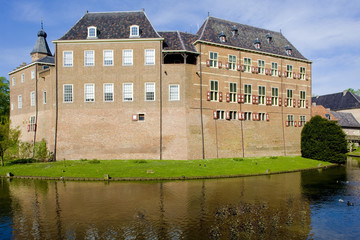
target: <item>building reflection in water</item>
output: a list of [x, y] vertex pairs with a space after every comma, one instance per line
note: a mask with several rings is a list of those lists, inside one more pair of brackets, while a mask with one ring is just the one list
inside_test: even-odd
[[244, 238], [255, 239], [294, 238], [306, 239], [310, 230], [310, 213], [309, 202], [302, 193], [302, 186], [301, 173], [286, 174], [228, 179], [164, 182], [64, 182], [24, 180], [14, 179], [9, 185], [13, 218], [13, 236], [18, 239], [28, 239], [30, 235], [34, 239], [172, 239], [238, 239]]

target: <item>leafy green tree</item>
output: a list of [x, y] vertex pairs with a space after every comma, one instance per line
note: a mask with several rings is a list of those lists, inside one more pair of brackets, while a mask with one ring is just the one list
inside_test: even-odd
[[20, 130], [16, 129], [11, 129], [9, 126], [9, 121], [5, 121], [5, 122], [0, 124], [0, 150], [1, 162], [1, 166], [4, 166], [4, 155], [7, 149], [17, 144], [19, 136], [20, 136]]
[[345, 134], [340, 126], [336, 122], [323, 118], [319, 116], [315, 116], [307, 123], [304, 126], [301, 133], [301, 152], [303, 157], [308, 158], [336, 163], [344, 163], [346, 159], [347, 146], [347, 142], [345, 138]]
[[10, 104], [9, 85], [9, 81], [4, 77], [0, 77], [0, 115], [8, 118], [9, 116], [10, 108]]
[[356, 90], [352, 89], [354, 88], [350, 88], [345, 91], [348, 91], [360, 96], [360, 89]]

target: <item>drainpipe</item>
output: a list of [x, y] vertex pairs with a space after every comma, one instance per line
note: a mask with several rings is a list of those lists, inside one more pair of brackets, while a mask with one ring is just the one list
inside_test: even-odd
[[160, 154], [159, 159], [162, 160], [162, 65], [163, 61], [162, 50], [162, 46], [163, 42], [161, 40], [160, 42], [160, 92], [159, 90], [160, 98], [160, 123], [159, 121], [160, 127], [160, 150], [159, 148]]
[[54, 161], [56, 161], [57, 147], [57, 137], [58, 119], [58, 50], [57, 43], [55, 43], [55, 72], [56, 70], [55, 77], [55, 98], [56, 96], [55, 101], [55, 125], [54, 142]]
[[[240, 121], [241, 123], [241, 133], [242, 149], [242, 157], [245, 157], [244, 140], [244, 120]], [[239, 85], [240, 94], [241, 94], [242, 86], [242, 73], [241, 69], [240, 70], [239, 83], [240, 87]], [[239, 50], [239, 60], [240, 68], [241, 68], [241, 50]], [[240, 115], [242, 111], [242, 105], [240, 102]]]
[[38, 65], [36, 62], [35, 67], [35, 105], [35, 126], [33, 142], [33, 153], [32, 158], [36, 157], [35, 156], [35, 152], [36, 136], [37, 129], [38, 111], [38, 82], [37, 69]]
[[284, 156], [286, 156], [286, 149], [285, 134], [284, 117], [284, 108], [285, 98], [283, 96], [283, 76], [284, 78], [283, 73], [283, 58], [281, 58], [281, 89], [282, 103], [281, 110], [282, 122], [281, 126], [282, 124], [283, 141], [284, 152]]
[[202, 159], [205, 159], [204, 139], [203, 121], [203, 114], [202, 97], [202, 67], [201, 58], [202, 54], [201, 45], [202, 47], [201, 43], [198, 44], [200, 44], [199, 48], [200, 50], [200, 60], [199, 58], [200, 64], [200, 113], [201, 125], [202, 143]]

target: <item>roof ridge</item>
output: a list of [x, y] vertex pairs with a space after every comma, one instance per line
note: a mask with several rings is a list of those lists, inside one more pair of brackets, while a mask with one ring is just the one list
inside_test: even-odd
[[136, 12], [141, 12], [139, 13], [143, 12], [145, 13], [144, 11], [140, 10], [135, 10], [133, 11], [116, 11], [102, 12], [88, 12], [85, 14], [92, 14], [107, 13], [127, 13], [127, 12], [131, 13]]
[[163, 38], [162, 37], [157, 31], [152, 24], [147, 15], [145, 11], [141, 11], [145, 14], [144, 15], [150, 24], [150, 25], [154, 30], [156, 34], [157, 34], [159, 38]]
[[208, 16], [205, 21], [204, 27], [203, 27], [201, 35], [200, 34], [199, 40], [201, 40], [203, 36], [205, 30], [207, 26], [208, 21], [210, 17]]
[[76, 23], [72, 25], [73, 26], [69, 28], [68, 31], [59, 38], [60, 39], [66, 35], [71, 31], [69, 30], [72, 30], [74, 26], [80, 22], [87, 14], [89, 14], [87, 11]]
[[186, 50], [184, 43], [180, 34], [178, 30], [177, 33], [177, 34], [181, 43], [183, 49]]
[[357, 97], [357, 95], [350, 91], [348, 91], [355, 99], [356, 101], [360, 103], [360, 97]]

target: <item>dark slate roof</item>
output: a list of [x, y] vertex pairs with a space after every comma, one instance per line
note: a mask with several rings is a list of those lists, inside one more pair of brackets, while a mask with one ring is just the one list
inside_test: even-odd
[[339, 112], [331, 111], [331, 115], [332, 114], [338, 119], [338, 123], [341, 127], [346, 128], [346, 127], [353, 128], [359, 128], [360, 130], [360, 124], [355, 118], [352, 113]]
[[54, 56], [47, 56], [43, 58], [36, 61], [36, 62], [45, 63], [51, 64], [55, 64], [55, 60]]
[[133, 12], [118, 12], [96, 13], [86, 13], [66, 34], [58, 40], [83, 40], [87, 39], [87, 28], [91, 26], [97, 27], [98, 35], [98, 39], [128, 39], [130, 35], [130, 25], [138, 25], [140, 32], [140, 38], [161, 38], [151, 24], [146, 15], [144, 11], [135, 11]]
[[166, 51], [181, 51], [198, 52], [192, 43], [199, 37], [195, 34], [187, 33], [176, 31], [165, 31], [163, 32], [159, 32], [159, 33], [164, 39], [163, 49]]
[[312, 102], [317, 104], [318, 105], [322, 105], [326, 108], [330, 108], [330, 109], [335, 111], [338, 110], [349, 109], [360, 108], [360, 97], [348, 91], [326, 95], [314, 97], [312, 97]]
[[[290, 57], [307, 60], [281, 33], [267, 30], [246, 25], [217, 18], [213, 17], [208, 17], [200, 28], [197, 33], [199, 36], [199, 40], [241, 48], [246, 49], [275, 54], [277, 55], [288, 56], [286, 53], [286, 49], [287, 45], [292, 51], [292, 55], [288, 57]], [[254, 44], [257, 38], [261, 42], [261, 47], [259, 50], [255, 49]], [[226, 42], [220, 42], [219, 35], [222, 31], [226, 36]], [[233, 37], [231, 31], [234, 27], [238, 30], [238, 34]], [[267, 38], [268, 33], [272, 39], [270, 43], [268, 43]]]
[[37, 35], [38, 37], [37, 41], [32, 51], [31, 50], [31, 54], [36, 53], [43, 53], [49, 55], [47, 56], [52, 56], [50, 49], [46, 40], [47, 35], [46, 32], [41, 29], [38, 33]]

